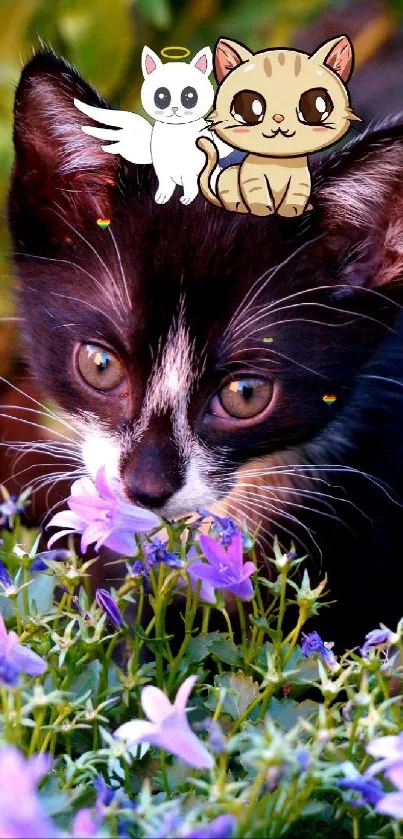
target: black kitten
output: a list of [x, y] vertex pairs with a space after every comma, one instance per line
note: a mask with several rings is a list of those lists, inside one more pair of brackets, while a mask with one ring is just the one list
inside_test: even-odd
[[[50, 52], [39, 52], [24, 68], [15, 98], [15, 165], [10, 190], [9, 219], [15, 246], [27, 355], [40, 388], [64, 409], [79, 432], [83, 463], [92, 475], [105, 461], [120, 474], [128, 498], [170, 518], [204, 507], [228, 514], [257, 533], [266, 551], [276, 533], [286, 550], [294, 538], [300, 552], [309, 552], [312, 580], [327, 572], [334, 606], [321, 612], [318, 627], [324, 636], [350, 646], [381, 621], [393, 626], [403, 613], [403, 599], [395, 576], [400, 563], [403, 443], [403, 322], [401, 317], [403, 254], [403, 118], [383, 123], [322, 162], [314, 175], [314, 212], [298, 221], [230, 215], [198, 198], [186, 208], [173, 198], [166, 206], [154, 204], [155, 178], [152, 167], [131, 165], [101, 150], [98, 141], [81, 132], [82, 116], [73, 105], [74, 96], [90, 105], [106, 105], [72, 67]], [[96, 223], [103, 216], [112, 219], [104, 231]]]

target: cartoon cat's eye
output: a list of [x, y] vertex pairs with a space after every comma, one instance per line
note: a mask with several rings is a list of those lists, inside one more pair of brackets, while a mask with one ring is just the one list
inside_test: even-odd
[[244, 90], [238, 92], [233, 98], [230, 111], [233, 118], [238, 122], [242, 124], [255, 125], [263, 121], [266, 110], [266, 103], [264, 97], [256, 92], [248, 90]]
[[79, 373], [85, 382], [93, 388], [99, 391], [110, 391], [115, 389], [125, 381], [125, 371], [119, 359], [110, 351], [100, 346], [93, 344], [82, 344], [78, 349], [76, 357], [76, 362]]
[[171, 101], [171, 95], [169, 90], [165, 87], [160, 87], [155, 91], [154, 98], [154, 102], [157, 108], [161, 109], [165, 109], [170, 105]]
[[224, 418], [231, 418], [239, 420], [247, 420], [257, 417], [262, 414], [269, 405], [273, 396], [273, 383], [268, 380], [250, 376], [246, 376], [227, 382], [213, 398], [210, 404], [210, 410], [213, 415]]
[[318, 125], [326, 120], [329, 116], [333, 109], [333, 101], [325, 88], [314, 88], [304, 92], [300, 98], [297, 113], [299, 121], [309, 125]]
[[186, 86], [183, 90], [181, 94], [181, 102], [183, 107], [189, 109], [193, 108], [197, 103], [198, 99], [198, 95], [195, 89], [191, 86]]

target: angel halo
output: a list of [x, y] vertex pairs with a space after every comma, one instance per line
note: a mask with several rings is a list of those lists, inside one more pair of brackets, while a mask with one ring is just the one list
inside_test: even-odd
[[[139, 164], [152, 164], [158, 177], [158, 186], [155, 196], [156, 203], [165, 203], [171, 198], [177, 184], [184, 189], [180, 201], [185, 205], [191, 203], [199, 192], [198, 177], [204, 163], [204, 155], [196, 146], [196, 139], [210, 136], [207, 122], [203, 117], [210, 111], [214, 97], [214, 90], [209, 78], [212, 68], [212, 53], [209, 47], [202, 48], [190, 62], [174, 61], [163, 63], [156, 53], [146, 46], [142, 50], [142, 68], [144, 80], [141, 90], [141, 102], [146, 113], [155, 120], [154, 125], [138, 114], [132, 112], [92, 107], [75, 98], [74, 105], [94, 121], [111, 127], [107, 128], [87, 125], [82, 126], [82, 131], [103, 141], [112, 141], [109, 145], [102, 146], [103, 151], [114, 154], [119, 154], [128, 161]], [[223, 157], [232, 150], [222, 143]]]

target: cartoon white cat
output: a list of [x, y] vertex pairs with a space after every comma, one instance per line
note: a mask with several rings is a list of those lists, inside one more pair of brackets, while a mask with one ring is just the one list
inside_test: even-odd
[[[130, 112], [92, 107], [75, 98], [74, 103], [78, 109], [94, 120], [113, 127], [108, 129], [94, 126], [82, 126], [84, 132], [99, 139], [114, 142], [101, 148], [106, 152], [120, 155], [130, 162], [141, 164], [152, 163], [158, 178], [158, 187], [155, 197], [157, 203], [165, 203], [171, 198], [177, 184], [184, 189], [180, 201], [184, 204], [190, 204], [199, 192], [198, 177], [205, 160], [204, 154], [196, 147], [196, 139], [210, 136], [208, 124], [203, 117], [211, 108], [214, 97], [214, 89], [208, 77], [212, 71], [212, 54], [209, 46], [200, 50], [189, 63], [182, 61], [163, 63], [154, 51], [145, 46], [142, 52], [142, 68], [144, 79], [141, 91], [141, 99], [144, 111], [156, 121], [153, 126], [140, 115]], [[223, 141], [220, 148], [223, 156], [232, 151]]]

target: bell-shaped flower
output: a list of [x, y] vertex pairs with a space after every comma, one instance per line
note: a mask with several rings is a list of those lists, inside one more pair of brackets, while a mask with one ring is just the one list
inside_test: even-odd
[[243, 550], [242, 537], [240, 533], [236, 533], [232, 538], [227, 549], [220, 543], [205, 535], [200, 535], [200, 547], [207, 561], [196, 560], [189, 565], [187, 569], [194, 589], [201, 580], [200, 598], [207, 602], [216, 603], [215, 590], [226, 590], [242, 600], [250, 600], [253, 596], [253, 587], [250, 577], [256, 570], [256, 566], [250, 561], [243, 563]]
[[198, 769], [211, 768], [214, 762], [211, 755], [189, 726], [186, 714], [186, 707], [190, 694], [198, 676], [191, 676], [186, 679], [180, 687], [172, 705], [167, 696], [160, 689], [149, 685], [143, 688], [141, 695], [141, 703], [148, 720], [135, 720], [125, 723], [116, 730], [115, 736], [126, 741], [129, 747], [146, 742], [151, 744], [175, 755], [191, 766]]
[[56, 513], [47, 526], [64, 528], [50, 538], [48, 547], [63, 536], [81, 532], [81, 552], [85, 553], [89, 545], [95, 544], [95, 551], [104, 545], [112, 550], [125, 556], [134, 556], [138, 550], [134, 533], [148, 533], [160, 524], [159, 518], [149, 510], [132, 505], [124, 498], [119, 479], [106, 476], [106, 470], [103, 466], [98, 472], [94, 483], [90, 478], [83, 478], [73, 483], [68, 501], [69, 510]]
[[25, 673], [31, 676], [36, 676], [41, 675], [47, 670], [47, 664], [42, 658], [29, 648], [19, 643], [18, 636], [12, 630], [8, 633], [2, 617], [0, 613], [0, 681], [14, 688], [18, 683], [20, 674]]

